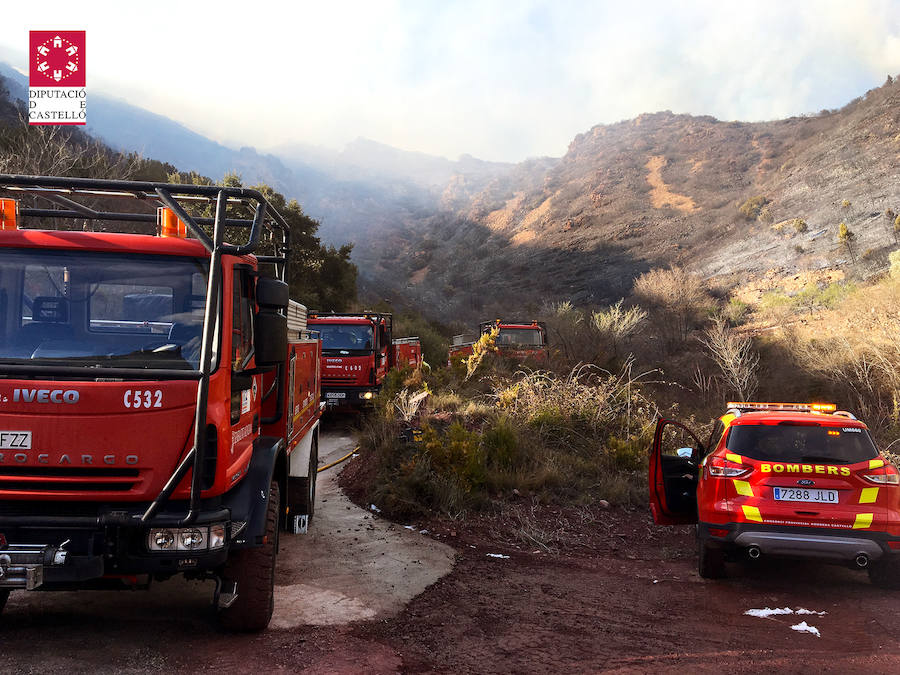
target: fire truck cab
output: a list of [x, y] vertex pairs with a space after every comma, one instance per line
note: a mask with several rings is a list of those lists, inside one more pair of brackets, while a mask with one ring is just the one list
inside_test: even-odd
[[[216, 581], [215, 603], [222, 626], [232, 630], [260, 630], [272, 616], [275, 560], [280, 532], [303, 532], [313, 514], [319, 425], [319, 342], [306, 333], [304, 306], [290, 300], [287, 281], [290, 226], [252, 189], [0, 174], [0, 341], [0, 610], [13, 590], [141, 588], [176, 575]], [[236, 245], [224, 242], [226, 228], [247, 240]], [[58, 229], [74, 221], [77, 232]]]
[[[546, 361], [548, 352], [547, 332], [546, 323], [538, 321], [505, 321], [497, 319], [493, 321], [487, 321], [479, 323], [479, 336], [490, 333], [495, 330], [498, 332], [495, 343], [498, 353], [504, 357], [520, 361], [531, 360], [541, 362]], [[478, 337], [470, 334], [460, 334], [452, 337], [448, 355], [448, 367], [454, 358], [467, 357], [473, 353], [473, 346]]]
[[655, 522], [664, 525], [697, 523], [698, 573], [707, 579], [724, 576], [726, 560], [751, 562], [761, 557], [788, 557], [842, 564], [868, 572], [873, 583], [892, 588], [900, 588], [900, 473], [876, 448], [865, 424], [849, 413], [836, 410], [834, 404], [810, 404], [733, 402], [716, 422], [708, 440], [704, 442], [690, 429], [669, 419], [658, 420], [649, 463], [650, 506]]

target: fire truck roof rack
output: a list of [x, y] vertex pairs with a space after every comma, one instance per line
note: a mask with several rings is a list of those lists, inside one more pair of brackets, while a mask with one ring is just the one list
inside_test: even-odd
[[398, 338], [393, 339], [393, 344], [415, 344], [419, 342], [420, 338], [415, 336], [410, 337], [406, 337]]
[[[170, 209], [192, 234], [210, 252], [217, 248], [224, 254], [243, 255], [256, 252], [264, 228], [279, 236], [273, 237], [275, 254], [270, 256], [258, 256], [259, 262], [275, 264], [278, 268], [276, 275], [283, 280], [289, 251], [289, 225], [277, 211], [268, 207], [267, 199], [255, 189], [208, 185], [192, 185], [86, 178], [0, 174], [0, 192], [27, 194], [55, 204], [57, 208], [20, 207], [18, 214], [24, 217], [73, 219], [94, 221], [140, 223], [157, 223], [156, 209], [147, 212], [99, 211], [81, 202], [77, 198], [103, 198], [127, 200]], [[214, 238], [202, 226], [214, 226], [218, 223], [226, 227], [250, 229], [246, 241], [238, 245], [222, 243], [217, 247]], [[214, 218], [189, 215], [185, 207], [192, 204], [213, 204], [217, 205]], [[226, 206], [242, 205], [253, 212], [252, 219], [231, 218], [225, 217]]]

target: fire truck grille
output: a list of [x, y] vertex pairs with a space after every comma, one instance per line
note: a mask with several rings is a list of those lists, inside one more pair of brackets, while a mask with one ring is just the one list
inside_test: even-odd
[[56, 492], [127, 492], [133, 489], [140, 477], [139, 469], [98, 468], [2, 467], [0, 471], [0, 491], [13, 492], [42, 492], [50, 494]]
[[337, 384], [350, 383], [355, 382], [358, 376], [351, 374], [349, 375], [331, 375], [323, 376], [322, 379], [323, 384]]

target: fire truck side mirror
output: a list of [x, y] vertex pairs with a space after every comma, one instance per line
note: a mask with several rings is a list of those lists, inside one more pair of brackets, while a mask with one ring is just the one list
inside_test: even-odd
[[288, 284], [277, 279], [266, 277], [262, 277], [257, 280], [256, 291], [256, 296], [257, 304], [262, 308], [284, 309], [288, 306], [289, 300], [289, 289]]
[[273, 366], [285, 362], [287, 346], [287, 319], [285, 315], [264, 307], [256, 314], [255, 331], [255, 362], [258, 367]]
[[285, 311], [289, 301], [289, 286], [284, 282], [270, 277], [261, 277], [257, 280], [256, 291], [256, 301], [260, 308], [256, 316], [254, 340], [255, 344], [255, 360], [258, 367], [277, 365], [285, 361], [287, 345], [287, 320]]

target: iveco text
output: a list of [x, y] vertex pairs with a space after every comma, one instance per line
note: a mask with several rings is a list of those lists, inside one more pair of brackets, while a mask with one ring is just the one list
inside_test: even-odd
[[13, 401], [16, 402], [59, 403], [63, 403], [73, 404], [78, 402], [80, 393], [76, 390], [68, 390], [54, 389], [56, 390], [42, 389], [38, 390], [32, 389], [17, 389], [13, 389]]

